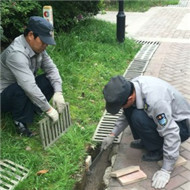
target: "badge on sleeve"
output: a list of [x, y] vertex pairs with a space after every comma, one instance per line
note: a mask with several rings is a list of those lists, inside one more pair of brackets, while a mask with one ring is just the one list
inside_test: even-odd
[[156, 118], [158, 121], [158, 122], [161, 126], [165, 126], [166, 125], [168, 121], [164, 113], [157, 115]]
[[148, 111], [149, 105], [147, 103], [145, 98], [143, 99], [144, 105], [144, 110], [147, 111]]

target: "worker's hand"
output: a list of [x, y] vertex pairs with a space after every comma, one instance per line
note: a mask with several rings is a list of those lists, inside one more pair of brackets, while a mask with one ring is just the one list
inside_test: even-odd
[[164, 188], [169, 181], [170, 179], [170, 173], [172, 173], [163, 169], [162, 169], [158, 171], [153, 175], [152, 182], [152, 187], [157, 188], [155, 189], [159, 189]]
[[106, 150], [113, 142], [115, 138], [115, 136], [110, 134], [103, 140], [101, 147], [101, 150]]
[[56, 109], [57, 107], [57, 109], [60, 114], [63, 110], [65, 105], [65, 101], [63, 96], [62, 93], [63, 92], [55, 92], [53, 96], [53, 105]]
[[45, 113], [53, 120], [54, 123], [58, 121], [59, 116], [57, 111], [52, 107]]

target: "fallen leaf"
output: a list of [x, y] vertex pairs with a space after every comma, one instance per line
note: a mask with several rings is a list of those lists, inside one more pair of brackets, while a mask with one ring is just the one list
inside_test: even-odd
[[37, 175], [41, 175], [46, 173], [50, 170], [41, 170], [36, 173]]
[[29, 146], [27, 146], [26, 149], [27, 151], [31, 151], [31, 147]]

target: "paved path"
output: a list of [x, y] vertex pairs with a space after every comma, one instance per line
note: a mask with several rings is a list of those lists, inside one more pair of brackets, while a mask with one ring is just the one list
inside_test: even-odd
[[[184, 1], [187, 7], [155, 7], [144, 13], [125, 13], [126, 17], [126, 35], [133, 38], [148, 41], [159, 41], [160, 45], [154, 54], [146, 70], [145, 75], [152, 75], [164, 79], [181, 91], [190, 103], [190, 1]], [[154, 190], [151, 186], [151, 179], [153, 175], [159, 168], [158, 164], [155, 162], [144, 162], [140, 159], [144, 151], [132, 149], [128, 146], [133, 139], [128, 128], [124, 133], [122, 140], [119, 146], [117, 156], [113, 166], [113, 171], [119, 169], [132, 165], [140, 165], [141, 169], [147, 174], [148, 178], [143, 181], [129, 185], [121, 186], [119, 182], [112, 178], [109, 183], [107, 190]], [[187, 163], [183, 166], [176, 167], [168, 184], [165, 189], [168, 190], [190, 190], [190, 139], [184, 143], [181, 144], [180, 155], [187, 159]], [[97, 15], [97, 18], [109, 21], [115, 23], [117, 12], [108, 12], [104, 15]]]

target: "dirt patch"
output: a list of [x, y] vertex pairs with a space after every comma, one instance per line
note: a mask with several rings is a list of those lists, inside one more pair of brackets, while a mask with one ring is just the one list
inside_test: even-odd
[[[100, 158], [96, 164], [92, 169], [90, 172], [85, 172], [81, 181], [82, 182], [80, 182], [76, 184], [74, 189], [72, 190], [104, 190], [105, 188], [105, 186], [103, 182], [103, 177], [106, 169], [110, 164], [109, 157], [111, 150], [112, 149], [107, 149], [109, 150], [104, 151], [101, 156]], [[90, 154], [92, 157], [92, 161], [93, 161], [100, 151], [100, 147], [98, 147]]]

